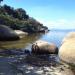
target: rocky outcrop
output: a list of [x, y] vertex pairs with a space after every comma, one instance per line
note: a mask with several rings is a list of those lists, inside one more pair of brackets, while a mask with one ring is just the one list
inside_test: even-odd
[[26, 32], [24, 32], [20, 30], [15, 30], [15, 33], [21, 38], [25, 37], [25, 36], [29, 34]]
[[10, 41], [14, 40], [18, 40], [19, 38], [19, 36], [10, 28], [4, 25], [0, 25], [0, 41], [7, 41], [12, 40]]
[[48, 42], [40, 40], [36, 41], [32, 46], [32, 53], [37, 54], [58, 54], [58, 47], [57, 49], [56, 45], [52, 44], [49, 44]]
[[66, 62], [68, 63], [72, 63], [75, 64], [75, 32], [73, 32], [69, 33], [64, 39], [63, 38], [62, 45], [59, 50], [59, 55], [60, 59], [61, 59]]

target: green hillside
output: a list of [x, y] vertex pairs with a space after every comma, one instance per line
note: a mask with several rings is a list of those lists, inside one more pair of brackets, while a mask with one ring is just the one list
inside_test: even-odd
[[7, 5], [2, 5], [4, 6], [0, 6], [0, 25], [6, 25], [10, 27], [15, 30], [22, 30], [28, 32], [28, 33], [33, 32], [39, 32], [39, 31], [47, 29], [48, 28], [42, 25], [44, 24], [42, 24], [33, 18], [29, 16], [25, 10], [21, 8], [15, 9], [14, 8]]

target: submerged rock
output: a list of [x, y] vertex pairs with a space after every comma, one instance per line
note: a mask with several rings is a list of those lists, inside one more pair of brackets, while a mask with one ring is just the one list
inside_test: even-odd
[[12, 29], [7, 26], [3, 25], [0, 25], [0, 41], [5, 41], [14, 40], [18, 40], [19, 38], [19, 37]]
[[64, 39], [61, 47], [60, 46], [59, 55], [60, 59], [61, 59], [66, 62], [68, 63], [72, 63], [75, 64], [75, 32], [72, 32], [68, 34]]

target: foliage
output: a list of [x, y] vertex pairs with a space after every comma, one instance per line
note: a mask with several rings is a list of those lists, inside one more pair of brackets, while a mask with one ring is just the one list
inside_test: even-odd
[[48, 28], [43, 26], [44, 25], [40, 23], [33, 18], [29, 17], [29, 14], [28, 16], [25, 10], [21, 8], [15, 9], [7, 5], [4, 5], [0, 7], [0, 24], [6, 25], [12, 28], [13, 29], [18, 29], [29, 32], [36, 32], [40, 30], [40, 29], [44, 27], [45, 28]]

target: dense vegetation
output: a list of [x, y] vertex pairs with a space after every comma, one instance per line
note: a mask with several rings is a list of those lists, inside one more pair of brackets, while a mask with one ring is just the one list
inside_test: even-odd
[[[44, 29], [47, 29], [47, 27], [43, 26], [44, 25], [40, 23], [33, 18], [32, 18], [27, 14], [25, 10], [21, 8], [15, 9], [14, 8], [7, 5], [2, 5], [4, 6], [0, 6], [0, 25], [6, 25], [12, 28], [13, 29], [17, 29], [22, 30], [28, 32], [37, 32]], [[1, 3], [2, 0], [0, 0]]]

